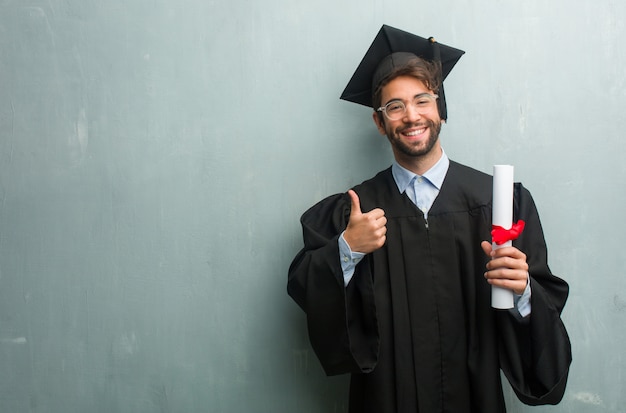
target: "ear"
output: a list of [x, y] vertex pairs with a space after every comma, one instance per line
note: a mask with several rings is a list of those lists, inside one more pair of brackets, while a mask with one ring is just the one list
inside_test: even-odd
[[386, 133], [384, 125], [383, 116], [380, 112], [374, 111], [372, 115], [372, 117], [380, 134], [382, 135], [386, 135]]

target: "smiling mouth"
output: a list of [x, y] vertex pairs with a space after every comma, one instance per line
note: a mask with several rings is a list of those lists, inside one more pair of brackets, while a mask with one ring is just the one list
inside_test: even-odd
[[406, 132], [402, 132], [405, 136], [414, 137], [414, 136], [418, 136], [422, 134], [426, 131], [426, 128], [422, 128], [420, 129], [413, 130]]
[[412, 125], [409, 127], [407, 127], [403, 130], [399, 131], [401, 135], [405, 136], [406, 138], [413, 139], [418, 139], [422, 137], [426, 132], [428, 129], [428, 125], [420, 124], [422, 125]]

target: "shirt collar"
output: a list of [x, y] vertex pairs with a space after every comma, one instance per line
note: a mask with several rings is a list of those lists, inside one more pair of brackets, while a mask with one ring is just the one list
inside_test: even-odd
[[[426, 179], [438, 189], [436, 190], [440, 190], [446, 175], [450, 161], [442, 148], [442, 155], [435, 165], [434, 165], [421, 176]], [[409, 184], [411, 184], [412, 180], [418, 175], [404, 168], [394, 161], [392, 168], [392, 174], [400, 193], [404, 193]]]

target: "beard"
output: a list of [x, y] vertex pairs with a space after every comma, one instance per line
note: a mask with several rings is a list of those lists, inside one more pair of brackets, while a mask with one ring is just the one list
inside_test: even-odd
[[[388, 139], [393, 147], [402, 154], [411, 157], [422, 157], [430, 153], [437, 141], [441, 130], [442, 122], [436, 122], [429, 119], [427, 120], [416, 124], [406, 125], [393, 131], [390, 127], [386, 127], [386, 132]], [[412, 144], [405, 142], [401, 139], [401, 134], [403, 130], [415, 127], [428, 127], [429, 136], [426, 141], [417, 142]]]

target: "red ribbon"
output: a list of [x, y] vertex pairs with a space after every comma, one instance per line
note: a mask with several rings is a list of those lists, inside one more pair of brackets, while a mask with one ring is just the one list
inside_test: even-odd
[[498, 245], [501, 245], [508, 241], [514, 240], [518, 238], [523, 231], [525, 226], [525, 222], [523, 220], [519, 220], [516, 224], [515, 222], [510, 229], [505, 229], [500, 226], [493, 225], [491, 233], [492, 237], [492, 241]]

